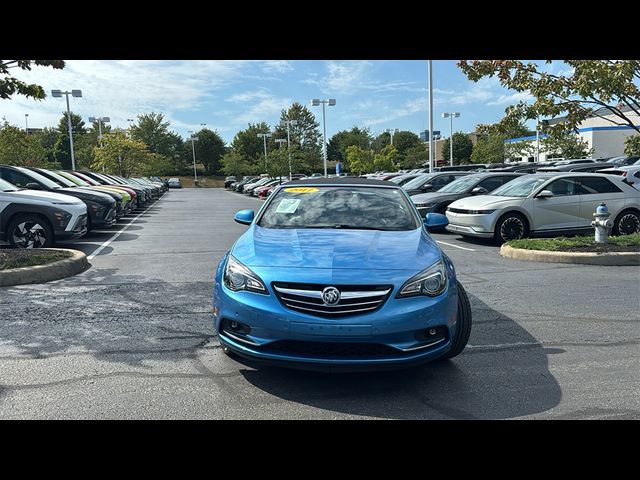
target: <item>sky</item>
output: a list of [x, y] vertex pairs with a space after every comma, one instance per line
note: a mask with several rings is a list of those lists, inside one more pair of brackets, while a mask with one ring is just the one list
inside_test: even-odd
[[[17, 126], [25, 127], [25, 113], [30, 128], [55, 126], [66, 109], [65, 99], [50, 96], [51, 89], [82, 90], [82, 98], [69, 98], [72, 112], [80, 114], [87, 123], [90, 116], [110, 117], [112, 127], [128, 128], [128, 119], [147, 112], [162, 112], [171, 124], [170, 128], [185, 137], [205, 123], [207, 128], [217, 131], [227, 143], [249, 123], [266, 122], [273, 126], [279, 121], [280, 112], [295, 102], [307, 105], [315, 114], [322, 130], [322, 107], [311, 107], [312, 98], [336, 98], [336, 106], [326, 107], [326, 125], [328, 139], [337, 132], [354, 126], [368, 127], [374, 136], [390, 128], [420, 132], [428, 128], [428, 91], [427, 60], [359, 60], [353, 61], [291, 60], [187, 60], [68, 60], [63, 70], [35, 66], [31, 71], [11, 70], [23, 82], [42, 84], [48, 96], [42, 102], [15, 95], [11, 100], [0, 100], [0, 117]], [[502, 117], [506, 106], [531, 98], [528, 94], [505, 90], [495, 78], [471, 82], [458, 68], [455, 61], [433, 60], [434, 130], [448, 137], [450, 128], [449, 119], [442, 118], [442, 112], [458, 112], [462, 115], [454, 120], [454, 131], [472, 132], [478, 123], [494, 123]], [[560, 68], [556, 61], [548, 69]]]

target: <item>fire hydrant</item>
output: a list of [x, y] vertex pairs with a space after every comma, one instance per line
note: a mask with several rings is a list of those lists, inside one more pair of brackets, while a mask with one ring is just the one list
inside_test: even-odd
[[608, 243], [608, 237], [609, 231], [613, 225], [611, 220], [609, 217], [611, 216], [605, 203], [601, 203], [596, 209], [596, 211], [593, 215], [596, 219], [590, 223], [595, 229], [595, 243]]

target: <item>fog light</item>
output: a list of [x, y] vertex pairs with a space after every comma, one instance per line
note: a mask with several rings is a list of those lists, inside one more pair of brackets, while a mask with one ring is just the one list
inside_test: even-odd
[[235, 330], [236, 330], [240, 327], [239, 326], [238, 322], [234, 321], [231, 321], [230, 323], [230, 327]]
[[437, 331], [435, 328], [430, 328], [428, 332], [429, 334], [429, 335], [433, 336], [436, 335]]

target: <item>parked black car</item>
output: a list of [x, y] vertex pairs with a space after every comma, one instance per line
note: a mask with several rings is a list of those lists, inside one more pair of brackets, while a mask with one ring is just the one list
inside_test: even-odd
[[81, 200], [86, 204], [88, 216], [87, 223], [87, 229], [98, 228], [107, 228], [112, 226], [116, 221], [116, 201], [108, 195], [102, 193], [91, 191], [77, 187], [70, 187], [64, 188], [42, 175], [34, 171], [21, 167], [1, 165], [0, 168], [0, 178], [1, 178], [18, 187], [27, 189], [47, 191], [58, 193], [75, 197]]
[[470, 196], [487, 194], [508, 182], [525, 174], [521, 173], [486, 173], [482, 172], [462, 177], [446, 185], [437, 191], [413, 196], [411, 199], [413, 201], [422, 217], [429, 213], [439, 213], [444, 214], [447, 208], [453, 201]]
[[224, 184], [224, 188], [226, 189], [230, 188], [231, 184], [237, 181], [236, 176], [227, 176], [225, 179]]
[[151, 195], [149, 189], [146, 189], [140, 186], [136, 186], [115, 181], [106, 177], [103, 177], [95, 173], [84, 170], [78, 172], [80, 173], [97, 183], [101, 185], [112, 186], [118, 187], [119, 186], [124, 186], [132, 190], [136, 193], [138, 202], [137, 203], [137, 207], [145, 207], [151, 200]]
[[402, 188], [411, 196], [428, 192], [436, 191], [462, 176], [471, 174], [473, 172], [437, 172], [429, 174], [427, 173], [419, 176], [403, 185]]

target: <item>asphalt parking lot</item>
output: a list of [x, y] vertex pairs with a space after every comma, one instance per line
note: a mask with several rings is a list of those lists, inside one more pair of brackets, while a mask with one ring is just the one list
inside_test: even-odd
[[213, 334], [210, 296], [215, 265], [246, 227], [232, 221], [235, 210], [258, 207], [262, 201], [219, 189], [174, 189], [140, 215], [130, 217], [109, 231], [95, 233], [67, 246], [87, 252], [93, 267], [74, 277], [41, 285], [0, 288], [0, 419], [118, 418], [133, 419], [331, 419], [362, 418], [407, 419], [498, 419], [521, 418], [570, 419], [640, 419], [640, 270], [636, 267], [597, 267], [521, 262], [500, 258], [497, 247], [487, 242], [465, 241], [453, 234], [433, 234], [454, 263], [471, 299], [474, 324], [468, 348], [455, 359], [394, 372], [330, 374], [262, 367], [237, 362], [223, 354]]

